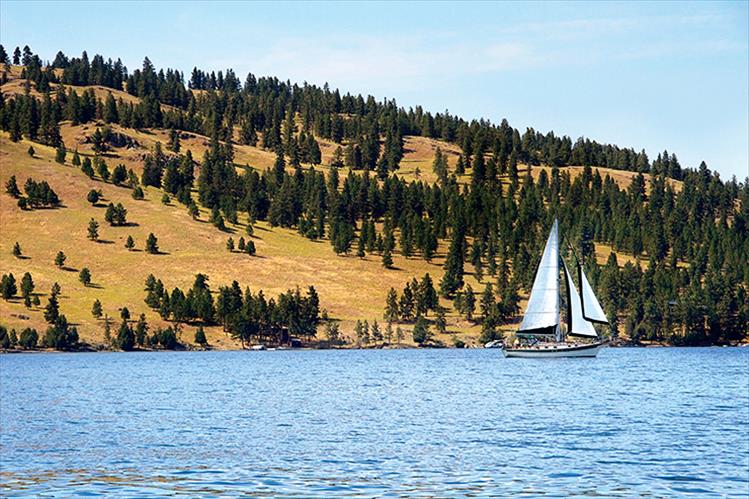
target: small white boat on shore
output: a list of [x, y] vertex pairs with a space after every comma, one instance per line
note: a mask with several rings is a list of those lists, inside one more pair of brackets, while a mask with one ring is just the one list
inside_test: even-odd
[[[505, 345], [503, 351], [504, 357], [545, 358], [574, 357], [595, 357], [605, 344], [599, 337], [593, 324], [608, 324], [607, 318], [586, 277], [581, 264], [577, 263], [580, 293], [576, 289], [572, 276], [565, 262], [561, 259], [559, 247], [558, 223], [555, 219], [538, 269], [534, 281], [526, 311], [519, 329], [516, 334], [517, 338], [512, 346]], [[564, 328], [561, 313], [560, 261], [564, 272], [565, 280], [566, 323]], [[581, 342], [568, 342], [566, 337], [577, 337]]]

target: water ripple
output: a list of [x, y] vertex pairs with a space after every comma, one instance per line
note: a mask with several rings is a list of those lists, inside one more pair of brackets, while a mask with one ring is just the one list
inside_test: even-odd
[[594, 361], [538, 362], [504, 359], [491, 350], [323, 351], [56, 354], [0, 356], [0, 497], [88, 496], [331, 497], [444, 497], [448, 496], [739, 497], [749, 497], [749, 349], [662, 349], [607, 349]]

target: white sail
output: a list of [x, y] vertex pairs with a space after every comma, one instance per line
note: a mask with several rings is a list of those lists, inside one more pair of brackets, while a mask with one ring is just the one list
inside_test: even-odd
[[567, 280], [568, 292], [568, 334], [580, 336], [593, 337], [597, 337], [597, 333], [593, 325], [590, 321], [586, 320], [583, 314], [582, 303], [581, 298], [576, 289], [572, 276], [568, 270], [566, 264], [564, 264], [565, 275]]
[[584, 318], [590, 321], [608, 325], [608, 320], [581, 266], [579, 268], [579, 275], [581, 290], [582, 308]]
[[528, 332], [535, 331], [541, 334], [552, 334], [559, 322], [559, 257], [558, 224], [555, 219], [533, 284], [527, 308], [519, 332]]

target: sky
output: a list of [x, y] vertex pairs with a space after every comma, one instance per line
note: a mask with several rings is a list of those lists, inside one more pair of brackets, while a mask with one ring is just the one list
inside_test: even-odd
[[130, 70], [140, 67], [147, 55], [157, 68], [172, 67], [188, 73], [196, 66], [207, 71], [233, 68], [243, 82], [247, 73], [331, 86], [345, 92], [392, 98], [406, 108], [419, 105], [433, 112], [447, 111], [467, 119], [482, 118], [498, 123], [504, 118], [522, 132], [527, 127], [572, 137], [586, 136], [597, 141], [646, 150], [651, 159], [665, 149], [678, 155], [682, 166], [695, 167], [703, 160], [726, 180], [735, 174], [740, 182], [749, 176], [749, 2], [514, 3], [384, 2], [329, 3], [171, 2], [24, 2], [4, 0], [0, 3], [0, 41], [9, 53], [18, 45], [28, 45], [45, 60], [52, 60], [59, 49], [71, 57], [84, 51], [122, 60]]

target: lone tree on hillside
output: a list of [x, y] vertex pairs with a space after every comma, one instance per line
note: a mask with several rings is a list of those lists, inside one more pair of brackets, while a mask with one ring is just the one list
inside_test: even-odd
[[84, 267], [80, 272], [79, 275], [79, 279], [81, 283], [88, 287], [91, 283], [91, 274], [88, 268]]
[[54, 261], [56, 266], [60, 267], [61, 269], [64, 265], [66, 260], [66, 256], [63, 251], [58, 251], [58, 253], [57, 253]]
[[15, 242], [12, 252], [13, 256], [17, 258], [21, 258], [22, 256], [22, 252], [20, 244], [17, 242]]
[[33, 146], [29, 146], [27, 152], [30, 157], [34, 157], [35, 153]]
[[125, 248], [129, 250], [127, 251], [131, 251], [134, 248], [135, 244], [134, 240], [131, 235], [128, 235], [127, 239], [125, 243]]
[[152, 233], [150, 233], [146, 241], [146, 251], [151, 254], [159, 254], [158, 242], [157, 237]]
[[382, 265], [386, 268], [390, 269], [393, 265], [393, 260], [390, 247], [386, 246], [383, 251], [382, 254]]
[[99, 319], [102, 315], [103, 314], [102, 305], [99, 299], [96, 299], [92, 307], [92, 316], [97, 319]]
[[88, 192], [87, 197], [87, 201], [93, 205], [94, 205], [100, 200], [101, 194], [100, 192], [94, 189], [93, 189]]
[[95, 219], [91, 218], [88, 225], [88, 238], [93, 241], [98, 241], [99, 234], [98, 231], [99, 225], [97, 221]]

